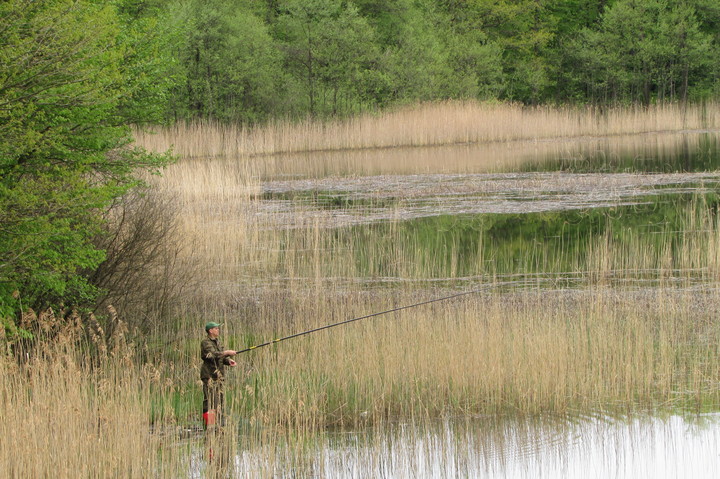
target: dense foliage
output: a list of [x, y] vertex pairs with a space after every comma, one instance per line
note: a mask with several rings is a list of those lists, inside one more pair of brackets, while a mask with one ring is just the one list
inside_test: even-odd
[[0, 317], [9, 329], [14, 329], [8, 320], [22, 308], [92, 304], [97, 290], [88, 280], [88, 274], [104, 260], [105, 252], [94, 245], [103, 231], [103, 214], [113, 202], [138, 183], [133, 173], [139, 169], [154, 169], [166, 162], [166, 157], [147, 154], [131, 146], [129, 124], [145, 120], [159, 121], [167, 84], [163, 79], [164, 58], [158, 54], [161, 43], [150, 34], [157, 20], [136, 21], [119, 3], [69, 0], [52, 1], [10, 0], [0, 3], [0, 137]]
[[226, 121], [255, 122], [277, 117], [345, 115], [392, 105], [439, 99], [493, 99], [531, 103], [581, 103], [604, 104], [702, 100], [720, 93], [719, 72], [720, 4], [711, 0], [255, 0], [176, 0], [169, 5], [175, 30], [184, 32], [176, 46], [178, 82], [168, 109], [172, 118], [210, 118]]

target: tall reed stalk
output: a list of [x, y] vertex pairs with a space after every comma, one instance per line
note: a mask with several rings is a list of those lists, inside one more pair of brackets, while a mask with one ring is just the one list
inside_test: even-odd
[[[274, 350], [258, 351], [244, 359], [252, 363], [256, 370], [237, 389], [238, 403], [245, 406], [245, 414], [255, 414], [251, 405], [261, 405], [261, 412], [290, 427], [309, 422], [316, 428], [331, 424], [353, 424], [395, 417], [435, 417], [444, 415], [513, 413], [528, 414], [553, 412], [561, 414], [573, 410], [622, 410], [653, 407], [701, 408], [716, 404], [719, 397], [712, 384], [718, 381], [716, 350], [717, 330], [710, 326], [710, 315], [696, 315], [693, 294], [643, 292], [620, 299], [605, 289], [580, 293], [551, 294], [527, 293], [505, 298], [493, 295], [407, 312], [280, 345]], [[319, 312], [326, 317], [341, 314], [333, 309]]]
[[[694, 291], [647, 290], [625, 295], [600, 287], [585, 291], [527, 292], [514, 294], [488, 293], [389, 315], [293, 340], [240, 357], [240, 365], [228, 374], [227, 386], [232, 428], [239, 421], [263, 426], [259, 435], [246, 436], [244, 447], [270, 450], [283, 436], [277, 429], [291, 435], [300, 458], [304, 438], [329, 425], [359, 426], [401, 417], [423, 420], [445, 415], [566, 413], [574, 411], [622, 411], [659, 407], [703, 410], [718, 404], [720, 330], [714, 326], [717, 311], [706, 307], [719, 304], [716, 291], [700, 301]], [[185, 476], [191, 468], [208, 468], [206, 462], [189, 463], [194, 454], [205, 454], [203, 444], [178, 445], [173, 424], [198, 423], [199, 412], [180, 417], [172, 406], [179, 390], [197, 387], [193, 373], [197, 360], [193, 354], [143, 367], [109, 354], [105, 362], [91, 369], [81, 349], [48, 345], [44, 352], [19, 365], [12, 358], [1, 359], [0, 392], [4, 410], [0, 431], [0, 458], [9, 477]], [[264, 302], [258, 314], [286, 313], [295, 318], [292, 325], [248, 327], [247, 320], [226, 322], [225, 341], [231, 343], [258, 340], [269, 335], [383, 308], [419, 299], [410, 293], [393, 297], [352, 295], [330, 301], [289, 295]], [[236, 439], [217, 438], [214, 450], [238, 453]], [[151, 433], [151, 411], [157, 415]], [[270, 477], [273, 471], [265, 469], [261, 476]]]

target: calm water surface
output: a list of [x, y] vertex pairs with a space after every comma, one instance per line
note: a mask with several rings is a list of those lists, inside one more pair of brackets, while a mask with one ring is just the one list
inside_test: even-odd
[[[322, 478], [573, 478], [716, 478], [720, 469], [720, 414], [706, 414], [689, 417], [674, 415], [663, 417], [646, 416], [620, 419], [605, 417], [554, 418], [541, 420], [482, 418], [448, 420], [429, 425], [393, 424], [379, 430], [327, 434], [305, 449], [299, 458], [296, 447], [278, 446], [270, 459], [266, 448], [249, 448], [233, 459], [229, 477]], [[191, 477], [203, 477], [207, 466], [199, 453], [195, 454]]]
[[263, 179], [262, 193], [254, 204], [251, 217], [264, 227], [341, 227], [389, 221], [407, 221], [442, 215], [523, 214], [584, 210], [661, 202], [673, 195], [716, 192], [720, 183], [720, 133], [687, 133], [663, 135], [641, 135], [629, 137], [500, 145], [455, 145], [442, 147], [317, 153], [281, 157], [277, 161], [281, 166], [274, 175]]

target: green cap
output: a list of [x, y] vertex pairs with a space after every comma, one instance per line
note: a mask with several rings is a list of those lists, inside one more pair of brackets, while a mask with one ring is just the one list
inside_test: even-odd
[[214, 322], [207, 322], [205, 326], [205, 330], [206, 332], [213, 328], [221, 326], [219, 325], [221, 324]]

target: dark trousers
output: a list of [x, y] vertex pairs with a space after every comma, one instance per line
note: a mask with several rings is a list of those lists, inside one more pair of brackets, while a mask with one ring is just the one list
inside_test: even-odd
[[211, 410], [215, 410], [217, 416], [222, 408], [224, 400], [223, 384], [222, 380], [202, 379], [203, 387], [203, 414]]

